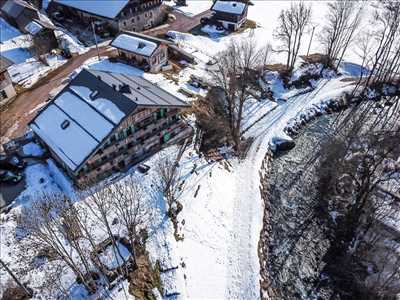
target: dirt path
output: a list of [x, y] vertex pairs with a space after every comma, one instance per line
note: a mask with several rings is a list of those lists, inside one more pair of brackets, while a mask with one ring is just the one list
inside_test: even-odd
[[[20, 136], [25, 133], [27, 124], [33, 119], [41, 105], [43, 105], [48, 98], [50, 92], [54, 89], [62, 85], [62, 81], [74, 70], [82, 65], [87, 60], [97, 55], [96, 49], [90, 49], [88, 52], [73, 58], [59, 68], [55, 70], [41, 80], [30, 89], [17, 96], [15, 100], [10, 103], [4, 110], [0, 112], [0, 144], [6, 142], [10, 139]], [[101, 55], [105, 55], [109, 49], [107, 45], [99, 48]]]
[[150, 35], [159, 36], [166, 34], [169, 31], [177, 31], [187, 33], [195, 27], [200, 24], [200, 19], [204, 17], [208, 17], [213, 13], [209, 10], [207, 10], [198, 14], [194, 16], [189, 16], [181, 12], [175, 10], [170, 13], [175, 16], [176, 20], [172, 23], [166, 26], [162, 26], [151, 29], [143, 32]]

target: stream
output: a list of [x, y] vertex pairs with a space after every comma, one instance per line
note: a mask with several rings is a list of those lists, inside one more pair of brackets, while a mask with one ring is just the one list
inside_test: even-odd
[[316, 214], [320, 216], [315, 187], [315, 160], [319, 142], [325, 138], [326, 133], [332, 130], [330, 125], [334, 119], [334, 115], [324, 115], [307, 125], [296, 138], [296, 148], [274, 157], [269, 166], [269, 173], [266, 178], [269, 192], [263, 191], [263, 197], [266, 203], [266, 213], [269, 217], [268, 223], [261, 234], [261, 238], [264, 242], [262, 249], [268, 279], [269, 289], [273, 291], [274, 296], [270, 295], [271, 299], [328, 299], [331, 294], [329, 284], [321, 285], [324, 277], [320, 272], [324, 266], [322, 258], [331, 244], [324, 233], [328, 223], [333, 222], [333, 218], [315, 218]]

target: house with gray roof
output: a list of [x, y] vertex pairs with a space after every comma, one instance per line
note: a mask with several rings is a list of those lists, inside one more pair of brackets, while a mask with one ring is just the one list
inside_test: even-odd
[[39, 140], [49, 151], [51, 155], [73, 180], [80, 186], [96, 182], [105, 178], [116, 172], [123, 171], [129, 167], [140, 162], [164, 147], [181, 141], [189, 137], [192, 133], [192, 129], [182, 119], [180, 115], [182, 110], [189, 107], [187, 103], [143, 78], [117, 73], [84, 69], [46, 106], [42, 109], [29, 125]]
[[114, 38], [110, 45], [115, 49], [114, 55], [125, 62], [149, 72], [156, 73], [160, 71], [168, 62], [168, 45], [173, 44], [169, 41], [149, 36], [144, 34], [132, 32], [124, 31]]

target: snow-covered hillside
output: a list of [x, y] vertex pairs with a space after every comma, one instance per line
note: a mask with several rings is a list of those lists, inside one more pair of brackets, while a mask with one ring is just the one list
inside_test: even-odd
[[[293, 90], [286, 90], [277, 85], [275, 91], [284, 101], [273, 102], [269, 100], [251, 101], [247, 104], [245, 114], [246, 136], [255, 138], [245, 159], [230, 158], [219, 162], [209, 162], [199, 157], [192, 146], [187, 149], [180, 164], [187, 187], [179, 200], [184, 205], [179, 217], [179, 229], [184, 238], [181, 242], [175, 240], [171, 222], [165, 215], [166, 211], [164, 199], [154, 197], [151, 187], [156, 173], [153, 169], [158, 158], [167, 155], [172, 155], [178, 150], [172, 146], [145, 162], [152, 167], [146, 176], [133, 171], [130, 175], [140, 178], [145, 190], [143, 200], [157, 212], [151, 226], [148, 248], [153, 263], [159, 259], [165, 269], [179, 267], [163, 275], [163, 282], [168, 292], [179, 293], [181, 299], [259, 299], [259, 261], [257, 249], [262, 222], [263, 208], [259, 190], [259, 169], [272, 138], [278, 136], [285, 136], [284, 128], [308, 108], [339, 96], [353, 87], [342, 78], [352, 76], [351, 72], [344, 72], [344, 76], [321, 79], [314, 84], [314, 91], [297, 96]], [[253, 38], [261, 46], [269, 42], [275, 50], [279, 46], [273, 35], [280, 9], [290, 7], [290, 1], [253, 1], [254, 5], [249, 9], [249, 18], [257, 22], [259, 27], [239, 34], [217, 37], [196, 36], [186, 33], [170, 32], [169, 36], [183, 48], [195, 56], [198, 64], [185, 69], [178, 75], [176, 83], [160, 74], [148, 74], [133, 67], [103, 59], [99, 62], [92, 59], [82, 67], [142, 76], [188, 102], [192, 100], [180, 92], [180, 88], [191, 88], [186, 84], [191, 75], [207, 78], [207, 62], [217, 53], [224, 50], [232, 40]], [[19, 212], [39, 190], [62, 191], [73, 197], [72, 186], [50, 160], [48, 164], [37, 164], [27, 168], [27, 188], [21, 195], [8, 215], [2, 217], [0, 228], [0, 239], [2, 246], [0, 257], [38, 292], [36, 299], [40, 297], [40, 287], [46, 266], [25, 272], [17, 271], [25, 266], [18, 262], [19, 251], [13, 249], [17, 239], [16, 223], [11, 216]], [[323, 25], [327, 2], [311, 2], [313, 11], [313, 23], [316, 31]], [[188, 14], [198, 14], [211, 6], [212, 1], [194, 1], [188, 1], [188, 6], [178, 8]], [[72, 272], [66, 272], [62, 279], [66, 290], [75, 284]], [[346, 57], [346, 61], [358, 63], [355, 44]], [[284, 54], [274, 52], [271, 57], [271, 63], [284, 62]], [[316, 33], [310, 52], [321, 51]], [[307, 53], [308, 42], [303, 42], [299, 54]], [[114, 299], [124, 299], [121, 292], [113, 291]], [[310, 41], [311, 29], [304, 37], [304, 41]], [[0, 270], [0, 277], [9, 278], [4, 271]], [[96, 232], [99, 241], [105, 233]], [[204, 91], [198, 90], [199, 94], [204, 95]], [[120, 229], [115, 225], [115, 233]]]

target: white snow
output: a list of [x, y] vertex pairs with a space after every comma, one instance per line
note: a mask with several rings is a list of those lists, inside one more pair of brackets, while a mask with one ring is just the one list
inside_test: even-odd
[[87, 87], [83, 86], [78, 86], [70, 86], [70, 89], [77, 93], [80, 97], [84, 99], [88, 104], [98, 110], [115, 124], [119, 124], [119, 123], [125, 116], [124, 112], [123, 112], [110, 100], [102, 98], [96, 98], [94, 102], [89, 96], [96, 92]]
[[122, 9], [126, 6], [129, 0], [115, 0], [97, 1], [94, 5], [93, 0], [52, 0], [61, 4], [78, 9], [82, 11], [101, 16], [113, 19], [117, 16]]
[[56, 98], [55, 103], [60, 108], [71, 117], [81, 125], [92, 135], [98, 140], [101, 141], [112, 130], [114, 126], [100, 114], [92, 108], [89, 104], [84, 102], [70, 92], [64, 92]]
[[7, 23], [4, 19], [0, 18], [0, 28], [1, 32], [0, 37], [0, 43], [1, 55], [7, 58], [13, 62], [17, 64], [24, 62], [32, 56], [28, 50], [28, 48], [31, 44], [29, 35], [24, 35], [18, 30]]
[[30, 34], [34, 35], [41, 31], [44, 28], [40, 24], [34, 21], [32, 21], [26, 25], [25, 30], [29, 32]]
[[[51, 103], [35, 120], [35, 122], [30, 125], [31, 129], [43, 139], [46, 143], [65, 163], [71, 170], [75, 170], [97, 146], [99, 142], [97, 141], [91, 136], [78, 124], [55, 105]], [[64, 121], [68, 121], [69, 125], [64, 129], [61, 127]]]
[[229, 13], [233, 14], [240, 15], [242, 14], [246, 7], [246, 4], [242, 2], [232, 1], [221, 1], [219, 0], [218, 2], [217, 0], [212, 8], [213, 11]]
[[171, 6], [176, 10], [189, 16], [193, 16], [210, 9], [214, 1], [210, 0], [201, 0], [203, 1], [195, 0], [187, 0], [187, 5], [185, 6], [177, 6], [174, 1], [165, 2], [166, 5], [170, 5]]
[[35, 143], [31, 142], [23, 146], [23, 151], [24, 155], [35, 156], [40, 156], [44, 154], [44, 150], [38, 145]]
[[215, 25], [206, 25], [201, 28], [202, 33], [203, 32], [211, 35], [217, 34], [221, 34], [225, 33], [225, 31], [224, 29], [218, 30]]
[[157, 44], [148, 40], [143, 39], [138, 37], [126, 34], [119, 34], [113, 41], [111, 45], [112, 46], [135, 53], [141, 55], [150, 57], [157, 48]]
[[59, 28], [59, 30], [55, 30], [55, 34], [59, 43], [61, 49], [64, 49], [68, 51], [72, 54], [82, 54], [88, 51], [90, 49], [89, 48], [84, 47], [78, 39], [64, 29], [63, 28]]
[[[85, 97], [85, 101], [80, 100], [79, 98], [70, 92], [66, 91], [59, 95], [57, 97], [53, 104], [49, 105], [35, 120], [31, 127], [68, 166], [72, 171], [76, 169], [113, 129], [114, 125], [92, 107], [94, 107], [115, 122], [118, 123], [124, 115], [111, 101], [101, 98], [94, 101], [88, 100], [90, 93], [90, 89], [85, 87], [79, 87], [73, 86], [72, 89]], [[69, 124], [62, 129], [64, 123], [69, 121]]]
[[116, 269], [117, 268], [121, 266], [125, 263], [127, 262], [127, 261], [131, 255], [128, 249], [122, 244], [118, 241], [116, 241], [116, 247], [112, 246], [111, 244], [108, 246], [106, 248], [101, 254], [99, 258], [102, 263], [110, 270]]

